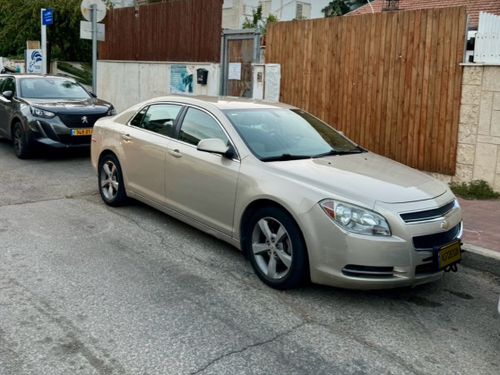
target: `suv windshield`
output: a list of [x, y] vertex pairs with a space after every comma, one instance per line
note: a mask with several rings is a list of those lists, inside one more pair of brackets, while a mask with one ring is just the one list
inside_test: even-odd
[[223, 110], [249, 148], [260, 160], [265, 161], [292, 160], [296, 159], [321, 157], [331, 155], [337, 155], [357, 153], [365, 151], [351, 142], [328, 125], [306, 112], [299, 110], [260, 108], [258, 109], [237, 109]]
[[77, 83], [66, 79], [48, 78], [44, 78], [28, 78], [20, 79], [20, 97], [35, 99], [59, 99], [78, 100], [87, 99], [91, 96]]

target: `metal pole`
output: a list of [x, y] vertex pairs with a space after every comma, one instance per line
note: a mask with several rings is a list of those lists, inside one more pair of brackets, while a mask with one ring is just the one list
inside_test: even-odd
[[42, 58], [42, 74], [47, 74], [47, 57], [46, 38], [47, 40], [46, 33], [46, 25], [43, 24], [43, 14], [46, 9], [42, 8], [40, 12], [41, 33], [41, 38]]
[[96, 93], [97, 87], [96, 83], [97, 79], [97, 7], [96, 3], [91, 5], [92, 23], [92, 90], [94, 94], [98, 94]]

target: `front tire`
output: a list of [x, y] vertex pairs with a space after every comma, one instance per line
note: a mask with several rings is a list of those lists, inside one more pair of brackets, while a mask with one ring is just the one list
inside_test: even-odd
[[248, 222], [243, 241], [243, 249], [249, 257], [254, 270], [259, 278], [270, 287], [281, 290], [296, 288], [304, 283], [308, 275], [308, 259], [306, 246], [299, 227], [290, 215], [283, 209], [271, 206], [257, 209]]
[[113, 207], [124, 205], [128, 200], [125, 189], [121, 167], [117, 157], [111, 154], [109, 154], [102, 157], [99, 162], [98, 171], [98, 180], [99, 190], [102, 200], [108, 205]]
[[18, 158], [23, 159], [29, 158], [31, 155], [31, 149], [27, 139], [27, 135], [24, 130], [20, 122], [15, 122], [12, 128], [12, 138], [14, 150], [15, 153]]

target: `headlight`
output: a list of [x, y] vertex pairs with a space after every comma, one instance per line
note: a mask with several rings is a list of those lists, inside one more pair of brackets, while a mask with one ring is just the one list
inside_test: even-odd
[[37, 117], [44, 118], [51, 118], [55, 117], [55, 113], [38, 108], [34, 107], [30, 107], [31, 111], [32, 114]]
[[107, 114], [108, 116], [112, 116], [116, 115], [116, 111], [114, 107], [112, 107], [108, 110]]
[[320, 202], [320, 205], [325, 213], [331, 220], [342, 228], [350, 232], [366, 235], [386, 236], [390, 236], [391, 232], [388, 223], [384, 217], [370, 210], [343, 202], [328, 199]]

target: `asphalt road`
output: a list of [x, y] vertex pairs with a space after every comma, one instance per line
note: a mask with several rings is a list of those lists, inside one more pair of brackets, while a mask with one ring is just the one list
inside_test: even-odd
[[456, 274], [447, 274], [442, 281], [413, 289], [371, 292], [349, 291], [313, 285], [294, 291], [278, 292], [263, 285], [254, 275], [248, 262], [232, 247], [139, 203], [117, 209], [104, 206], [96, 192], [96, 179], [86, 154], [66, 154], [26, 161], [16, 160], [8, 143], [0, 140], [0, 375], [101, 374], [474, 374], [500, 374], [500, 318], [496, 311], [500, 288], [500, 266], [483, 259], [469, 258]]

